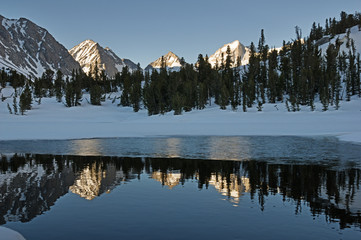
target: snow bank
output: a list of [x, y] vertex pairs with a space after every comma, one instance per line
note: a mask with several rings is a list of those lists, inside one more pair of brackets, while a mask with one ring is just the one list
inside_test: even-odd
[[4, 227], [0, 227], [0, 239], [7, 240], [25, 240], [25, 238], [19, 233], [15, 231]]
[[[234, 112], [230, 109], [220, 111], [219, 106], [214, 104], [203, 110], [194, 110], [175, 117], [172, 112], [162, 115], [148, 116], [145, 109], [135, 114], [130, 107], [117, 107], [118, 100], [112, 105], [112, 97], [100, 106], [92, 106], [83, 99], [82, 106], [67, 108], [62, 104], [56, 102], [55, 98], [43, 98], [40, 106], [34, 103], [33, 110], [27, 112], [25, 116], [9, 114], [6, 103], [12, 104], [12, 99], [10, 98], [0, 103], [0, 140], [53, 139], [105, 138], [110, 137], [135, 137], [183, 135], [218, 136], [281, 135], [308, 136], [325, 135], [338, 136], [341, 140], [357, 142], [361, 143], [361, 99], [355, 97], [348, 102], [341, 102], [341, 107], [337, 111], [332, 107], [327, 112], [322, 112], [322, 107], [320, 103], [316, 103], [316, 111], [312, 112], [308, 107], [304, 107], [298, 112], [288, 112], [284, 103], [272, 104], [265, 104], [261, 113], [255, 107], [245, 112], [240, 109]], [[10, 89], [6, 88], [1, 92], [5, 96], [10, 95]], [[88, 94], [83, 97], [89, 99]]]

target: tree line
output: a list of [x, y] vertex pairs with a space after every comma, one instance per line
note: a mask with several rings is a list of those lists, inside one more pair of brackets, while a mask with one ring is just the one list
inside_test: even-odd
[[[338, 110], [341, 100], [349, 101], [354, 94], [361, 97], [360, 76], [361, 78], [360, 55], [356, 50], [354, 41], [350, 36], [350, 27], [357, 26], [361, 27], [361, 13], [347, 14], [341, 11], [340, 20], [332, 19], [327, 19], [324, 28], [314, 23], [308, 36], [303, 38], [301, 29], [295, 28], [296, 38], [288, 42], [284, 41], [281, 49], [271, 49], [266, 43], [263, 29], [257, 46], [252, 42], [249, 48], [249, 64], [241, 67], [241, 58], [233, 62], [232, 53], [229, 45], [222, 61], [212, 68], [207, 56], [199, 54], [197, 64], [184, 63], [179, 71], [169, 71], [164, 60], [161, 69], [154, 69], [150, 72], [143, 72], [138, 63], [138, 68], [132, 71], [126, 66], [113, 77], [107, 76], [105, 72], [99, 69], [97, 62], [87, 75], [81, 69], [74, 70], [71, 76], [64, 76], [59, 69], [55, 74], [52, 70], [46, 70], [40, 78], [31, 79], [15, 72], [2, 70], [0, 76], [0, 84], [5, 87], [7, 81], [15, 90], [12, 107], [8, 104], [9, 113], [23, 113], [30, 109], [34, 101], [40, 104], [43, 97], [54, 97], [68, 107], [79, 106], [84, 99], [83, 93], [89, 93], [89, 99], [85, 98], [90, 104], [99, 105], [107, 98], [119, 106], [132, 107], [136, 113], [142, 108], [148, 109], [148, 115], [161, 114], [172, 111], [177, 115], [195, 109], [204, 109], [207, 105], [216, 104], [222, 109], [229, 107], [236, 111], [239, 107], [246, 112], [249, 108], [256, 107], [261, 112], [264, 103], [272, 103], [283, 102], [289, 111], [299, 111], [301, 106], [309, 106], [311, 110], [315, 110], [315, 102], [319, 100], [322, 104], [322, 110], [327, 111], [331, 106]], [[331, 41], [325, 50], [319, 47], [325, 42]], [[345, 33], [345, 38], [339, 39], [334, 37], [341, 33]], [[340, 49], [344, 44], [346, 51]], [[121, 91], [121, 96], [114, 94]]]

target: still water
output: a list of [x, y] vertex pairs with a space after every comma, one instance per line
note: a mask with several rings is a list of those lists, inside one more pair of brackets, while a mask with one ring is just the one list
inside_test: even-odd
[[245, 239], [361, 239], [361, 146], [340, 142], [335, 138], [329, 137], [302, 138], [298, 137], [174, 137], [98, 139], [56, 141], [0, 141], [0, 225], [16, 230], [29, 240], [54, 239]]

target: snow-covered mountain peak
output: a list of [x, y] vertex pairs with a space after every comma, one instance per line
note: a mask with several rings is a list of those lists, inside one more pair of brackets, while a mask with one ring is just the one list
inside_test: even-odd
[[136, 64], [128, 59], [122, 59], [117, 56], [109, 47], [103, 48], [96, 42], [92, 40], [86, 40], [69, 50], [69, 52], [73, 57], [80, 65], [85, 73], [89, 73], [96, 62], [99, 70], [104, 70], [107, 75], [113, 77], [117, 72], [121, 72], [124, 66], [128, 66], [129, 70], [134, 70], [137, 68]]
[[179, 69], [182, 65], [180, 58], [175, 54], [171, 51], [168, 52], [168, 53], [160, 57], [156, 60], [148, 65], [145, 70], [148, 71], [154, 69], [152, 68], [158, 69], [162, 67], [162, 61], [164, 61], [166, 67], [170, 69]]
[[[231, 58], [233, 62], [233, 66], [235, 66], [238, 58], [242, 59], [241, 60], [241, 65], [244, 65], [248, 63], [249, 55], [249, 49], [247, 48], [242, 44], [241, 44], [239, 40], [236, 40], [232, 42], [224, 45], [220, 48], [212, 55], [210, 56], [208, 60], [212, 67], [215, 67], [218, 63], [218, 67], [222, 62], [224, 63], [227, 57], [227, 50], [228, 46], [229, 46], [231, 53]], [[223, 55], [223, 60], [222, 58]]]
[[59, 68], [65, 75], [70, 75], [73, 69], [79, 68], [78, 63], [74, 60], [63, 46], [55, 40], [51, 34], [45, 29], [25, 18], [15, 19], [8, 19], [0, 15], [0, 67], [10, 68], [27, 76], [40, 77], [45, 70], [50, 69], [56, 72]]
[[228, 44], [226, 44], [224, 45], [221, 50], [224, 51], [226, 51], [228, 46], [229, 46], [231, 51], [233, 51], [237, 49], [238, 48], [242, 48], [243, 45], [241, 44], [239, 40], [236, 40]]

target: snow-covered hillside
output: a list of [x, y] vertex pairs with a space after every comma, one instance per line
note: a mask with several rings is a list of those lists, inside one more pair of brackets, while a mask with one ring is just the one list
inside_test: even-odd
[[349, 39], [353, 39], [355, 48], [356, 48], [356, 52], [357, 52], [361, 54], [361, 32], [359, 26], [355, 26], [350, 29], [350, 33], [347, 37], [347, 33], [341, 34], [335, 36], [331, 39], [329, 39], [329, 36], [325, 36], [324, 38], [319, 41], [322, 42], [326, 42], [322, 44], [319, 47], [322, 51], [323, 54], [325, 54], [329, 45], [331, 44], [335, 44], [337, 40], [337, 39], [342, 43], [340, 47], [340, 52], [344, 51], [347, 55], [349, 51], [349, 50], [346, 46], [347, 41], [349, 41]]
[[117, 72], [121, 72], [124, 66], [128, 66], [131, 71], [137, 69], [137, 65], [128, 59], [120, 59], [109, 47], [103, 48], [97, 43], [91, 40], [86, 40], [69, 50], [69, 52], [73, 57], [80, 65], [85, 73], [90, 73], [92, 66], [93, 68], [97, 62], [99, 70], [104, 70], [108, 76], [113, 77]]
[[29, 20], [24, 18], [16, 19], [8, 19], [0, 15], [0, 68], [10, 68], [15, 70], [20, 73], [24, 74], [25, 76], [40, 77], [46, 69], [50, 69], [55, 72], [59, 69], [66, 75], [71, 75], [72, 70], [80, 67], [78, 63], [73, 59], [64, 46], [57, 42], [47, 30], [38, 26]]
[[[136, 114], [131, 107], [119, 107], [111, 100], [116, 96], [112, 94], [101, 106], [94, 106], [89, 104], [83, 99], [82, 106], [67, 108], [62, 104], [57, 102], [55, 98], [43, 98], [41, 105], [34, 104], [33, 109], [27, 112], [25, 116], [8, 114], [7, 103], [12, 107], [12, 99], [10, 98], [0, 103], [0, 140], [23, 139], [69, 139], [107, 137], [139, 137], [163, 135], [167, 136], [178, 135], [219, 135], [223, 136], [246, 135], [300, 135], [304, 136], [325, 135], [334, 135], [346, 140], [361, 142], [361, 99], [357, 97], [352, 98], [350, 102], [342, 101], [338, 111], [331, 107], [327, 112], [322, 112], [322, 103], [316, 103], [316, 111], [312, 112], [308, 107], [302, 107], [300, 112], [288, 112], [284, 103], [274, 104], [264, 104], [262, 112], [258, 112], [256, 108], [248, 109], [247, 113], [241, 110], [233, 111], [229, 108], [221, 111], [215, 103], [203, 110], [194, 110], [175, 117], [172, 112], [161, 115], [148, 116], [147, 110], [143, 109]], [[2, 91], [3, 96], [11, 96], [12, 88], [7, 88]], [[85, 94], [84, 98], [89, 99], [89, 95]]]
[[148, 65], [145, 69], [147, 71], [151, 71], [154, 67], [154, 69], [158, 69], [162, 67], [162, 60], [164, 61], [167, 68], [171, 70], [175, 70], [179, 69], [182, 65], [180, 58], [175, 54], [173, 52], [169, 51], [167, 54], [160, 57], [156, 60]]
[[[226, 44], [222, 47], [217, 50], [214, 54], [210, 56], [208, 60], [212, 67], [215, 67], [217, 63], [219, 67], [223, 61], [223, 63], [225, 63], [227, 55], [226, 53], [228, 45], [230, 47], [231, 53], [231, 57], [233, 64], [234, 67], [237, 63], [237, 59], [240, 58], [241, 60], [241, 65], [245, 65], [248, 64], [249, 58], [249, 49], [247, 48], [243, 45], [237, 40], [233, 41], [233, 42]], [[222, 57], [222, 53], [223, 55], [223, 60]]]

